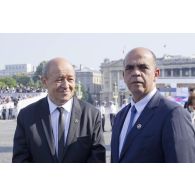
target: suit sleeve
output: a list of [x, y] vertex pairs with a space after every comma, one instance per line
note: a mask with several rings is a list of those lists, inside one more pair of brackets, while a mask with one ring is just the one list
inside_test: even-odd
[[174, 108], [167, 117], [166, 121], [165, 122], [162, 134], [162, 144], [164, 153], [165, 161], [166, 162], [170, 163], [171, 162], [186, 163], [195, 162], [195, 132], [190, 120], [190, 117], [186, 110], [185, 111], [181, 106]]
[[23, 120], [22, 119], [21, 112], [20, 112], [17, 119], [17, 124], [15, 133], [14, 137], [13, 152], [12, 162], [14, 163], [29, 162], [30, 162], [30, 154], [28, 148], [27, 141], [25, 133], [25, 129], [22, 121], [25, 121]]
[[106, 151], [104, 145], [103, 131], [101, 125], [101, 116], [99, 111], [98, 113], [95, 122], [95, 124], [92, 135], [92, 146], [90, 155], [88, 159], [88, 162], [91, 163], [105, 163], [106, 161]]

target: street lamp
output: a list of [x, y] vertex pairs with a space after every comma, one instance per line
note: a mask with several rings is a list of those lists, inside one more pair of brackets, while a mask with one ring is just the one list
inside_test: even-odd
[[81, 84], [79, 80], [77, 86], [78, 86], [77, 91], [77, 95], [78, 99], [81, 99], [82, 97]]
[[118, 104], [117, 103], [118, 95], [118, 91], [116, 82], [115, 81], [114, 86], [113, 97], [116, 107]]

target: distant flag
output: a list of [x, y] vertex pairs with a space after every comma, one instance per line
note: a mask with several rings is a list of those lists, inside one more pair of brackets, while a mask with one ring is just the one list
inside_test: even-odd
[[123, 53], [124, 56], [125, 54], [125, 45], [123, 48], [122, 54]]

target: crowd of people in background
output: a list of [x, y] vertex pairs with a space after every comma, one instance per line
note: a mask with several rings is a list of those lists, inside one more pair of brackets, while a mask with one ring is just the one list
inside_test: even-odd
[[45, 92], [45, 89], [41, 88], [36, 88], [28, 86], [21, 86], [23, 87], [16, 86], [18, 87], [13, 88], [15, 87], [10, 88], [8, 87], [0, 88], [0, 119], [7, 120], [16, 118], [17, 114], [17, 105], [20, 100], [31, 98], [42, 92]]
[[39, 92], [43, 92], [46, 90], [44, 89], [39, 87], [35, 88], [37, 87], [25, 86], [18, 86], [14, 87], [9, 87], [11, 88], [7, 87], [0, 87], [0, 94], [9, 93], [32, 93]]
[[102, 126], [103, 132], [106, 132], [105, 127], [106, 116], [104, 115], [108, 114], [110, 122], [111, 129], [112, 127], [113, 126], [115, 117], [118, 111], [122, 109], [122, 108], [128, 104], [128, 103], [127, 99], [124, 99], [123, 104], [119, 108], [117, 104], [112, 101], [109, 102], [103, 101], [100, 103], [96, 102], [96, 108], [100, 110], [101, 114]]

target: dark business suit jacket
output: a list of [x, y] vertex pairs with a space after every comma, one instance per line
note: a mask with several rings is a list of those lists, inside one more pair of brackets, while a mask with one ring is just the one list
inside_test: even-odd
[[[30, 162], [45, 163], [58, 162], [58, 159], [56, 155], [53, 134], [51, 123], [51, 120], [47, 98], [43, 98], [37, 102], [32, 104], [21, 110], [18, 116], [17, 121], [17, 125], [14, 137], [13, 155], [12, 162]], [[74, 97], [71, 117], [69, 130], [68, 135], [64, 149], [64, 157], [62, 162], [72, 163], [89, 162], [105, 162], [105, 152], [103, 136], [101, 126], [101, 116], [99, 111], [91, 105], [78, 99]]]
[[119, 154], [119, 139], [122, 128], [127, 114], [130, 108], [130, 105], [128, 105], [117, 114], [114, 124], [112, 133], [111, 148], [111, 162], [116, 163], [120, 162], [123, 163], [142, 163], [140, 162], [147, 163], [146, 162], [150, 163], [177, 162], [195, 162], [195, 133], [193, 128], [191, 124], [190, 117], [186, 110], [176, 103], [170, 101], [166, 99], [158, 92], [157, 92], [146, 106], [127, 137], [122, 149], [120, 157]]

